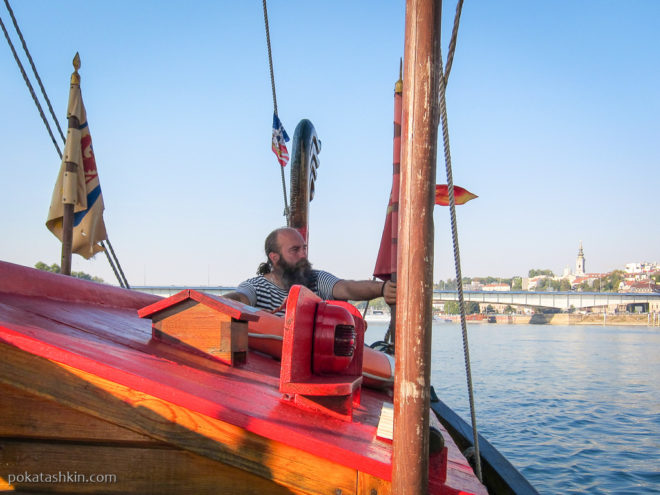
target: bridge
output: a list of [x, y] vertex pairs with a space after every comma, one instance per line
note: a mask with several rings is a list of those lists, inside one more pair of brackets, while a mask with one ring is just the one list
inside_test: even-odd
[[233, 286], [193, 286], [171, 285], [169, 286], [132, 286], [131, 289], [136, 291], [148, 293], [166, 297], [176, 294], [181, 291], [189, 289], [214, 295], [223, 295], [233, 291], [237, 288]]
[[[572, 307], [576, 309], [592, 307], [605, 307], [619, 305], [637, 305], [644, 306], [646, 312], [651, 308], [658, 308], [660, 304], [660, 293], [624, 293], [564, 292], [497, 291], [464, 291], [464, 298], [466, 302], [471, 302], [535, 307], [554, 308], [567, 310]], [[459, 301], [457, 291], [442, 291], [434, 290], [433, 295], [433, 302]]]
[[[464, 291], [464, 298], [466, 302], [474, 302], [488, 304], [498, 304], [534, 307], [555, 308], [567, 310], [572, 307], [576, 309], [595, 307], [606, 307], [618, 305], [636, 305], [643, 306], [643, 312], [647, 312], [651, 309], [657, 311], [660, 307], [660, 293], [604, 293], [582, 292], [540, 292], [518, 291]], [[221, 295], [233, 291], [236, 287], [226, 286], [133, 286], [134, 290], [155, 294], [167, 297], [186, 289], [191, 289], [216, 295]], [[458, 295], [456, 291], [445, 291], [433, 290], [433, 303], [453, 301], [458, 301]]]

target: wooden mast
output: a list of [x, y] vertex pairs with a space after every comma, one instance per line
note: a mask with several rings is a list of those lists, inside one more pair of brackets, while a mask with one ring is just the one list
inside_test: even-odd
[[392, 491], [396, 494], [412, 493], [423, 494], [428, 493], [428, 481], [431, 331], [432, 319], [433, 225], [438, 112], [438, 91], [440, 72], [440, 34], [441, 0], [407, 0], [405, 36], [401, 179], [399, 221], [399, 244], [398, 265], [396, 354]]

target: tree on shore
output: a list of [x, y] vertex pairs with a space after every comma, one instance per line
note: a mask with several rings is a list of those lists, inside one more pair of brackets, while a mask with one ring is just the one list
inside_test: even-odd
[[620, 283], [624, 278], [624, 272], [621, 270], [615, 270], [602, 279], [600, 286], [602, 292], [617, 292], [619, 288]]
[[[61, 273], [61, 269], [59, 265], [54, 263], [50, 266], [40, 261], [35, 264], [35, 268], [39, 270], [54, 273]], [[102, 278], [90, 275], [84, 272], [72, 272], [71, 276], [81, 279], [92, 281], [100, 283], [104, 283], [104, 280]]]
[[[445, 303], [444, 310], [446, 314], [460, 314], [460, 307], [458, 301], [449, 301]], [[478, 303], [474, 302], [466, 302], [466, 314], [478, 314], [480, 311]]]
[[554, 277], [554, 272], [553, 274], [552, 270], [546, 269], [545, 270], [539, 269], [530, 269], [528, 273], [529, 278], [532, 278], [538, 276], [547, 276]]

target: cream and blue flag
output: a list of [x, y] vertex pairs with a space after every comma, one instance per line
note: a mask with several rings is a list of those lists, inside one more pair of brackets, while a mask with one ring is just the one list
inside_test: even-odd
[[[62, 240], [62, 224], [64, 204], [74, 198], [74, 212], [72, 252], [80, 255], [87, 259], [104, 249], [99, 243], [107, 238], [103, 217], [104, 206], [86, 113], [81, 94], [79, 76], [77, 70], [79, 66], [78, 56], [73, 60], [76, 71], [72, 74], [68, 106], [67, 117], [77, 117], [80, 124], [77, 128], [68, 128], [64, 154], [53, 193], [46, 226], [57, 237]], [[66, 162], [76, 163], [75, 182], [65, 180], [66, 170]]]

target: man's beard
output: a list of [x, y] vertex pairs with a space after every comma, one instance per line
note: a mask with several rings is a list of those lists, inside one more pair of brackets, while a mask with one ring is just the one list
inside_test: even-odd
[[283, 270], [282, 280], [287, 290], [291, 288], [294, 285], [302, 285], [309, 287], [311, 281], [312, 267], [307, 259], [302, 259], [294, 264], [290, 264], [280, 257], [280, 259], [276, 265]]

